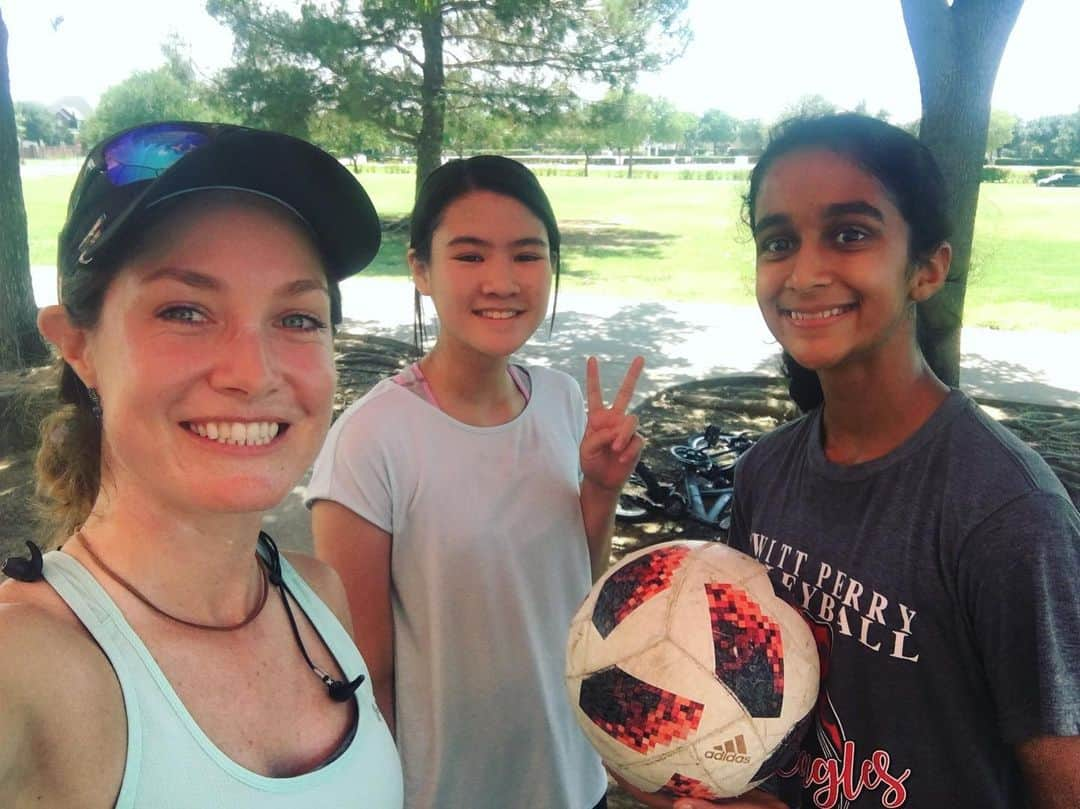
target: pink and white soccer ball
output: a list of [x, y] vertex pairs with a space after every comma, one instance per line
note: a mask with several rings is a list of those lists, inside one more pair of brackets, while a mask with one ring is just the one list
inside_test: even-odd
[[606, 764], [628, 782], [642, 790], [677, 797], [720, 798], [744, 794], [790, 760], [808, 726], [818, 694], [820, 666], [816, 642], [802, 616], [776, 594], [763, 564], [720, 543], [680, 541], [655, 545], [627, 556], [596, 583], [572, 621], [567, 650], [566, 685], [579, 724]]

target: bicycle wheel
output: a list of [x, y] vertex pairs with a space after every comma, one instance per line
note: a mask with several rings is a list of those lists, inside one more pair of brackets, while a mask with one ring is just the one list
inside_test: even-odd
[[695, 467], [706, 467], [710, 466], [712, 462], [710, 458], [704, 451], [684, 445], [677, 445], [670, 447], [671, 454], [686, 466]]
[[615, 519], [620, 522], [627, 523], [638, 523], [646, 520], [649, 516], [652, 507], [642, 498], [628, 494], [620, 494], [615, 511]]

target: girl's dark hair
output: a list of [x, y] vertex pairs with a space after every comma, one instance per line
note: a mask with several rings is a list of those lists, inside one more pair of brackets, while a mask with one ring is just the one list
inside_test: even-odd
[[[102, 429], [87, 387], [69, 364], [60, 358], [56, 365], [58, 378], [57, 391], [61, 405], [44, 419], [40, 428], [40, 442], [35, 464], [39, 519], [45, 533], [45, 543], [50, 545], [69, 535], [86, 520], [97, 497], [101, 482], [101, 463]], [[279, 204], [242, 191], [212, 190], [196, 194], [179, 196], [155, 206], [138, 224], [129, 237], [117, 240], [117, 246], [97, 256], [91, 266], [60, 266], [59, 302], [63, 305], [72, 324], [86, 330], [93, 330], [98, 323], [107, 290], [118, 273], [126, 264], [142, 255], [158, 242], [157, 229], [175, 214], [176, 209], [194, 200], [196, 205], [205, 205], [207, 194], [288, 214]], [[340, 291], [336, 282], [328, 278], [332, 321], [336, 326], [341, 320]]]
[[780, 368], [782, 375], [788, 380], [788, 392], [791, 399], [803, 414], [823, 403], [824, 396], [819, 377], [816, 372], [801, 365], [785, 349], [780, 356]]
[[[929, 149], [908, 132], [878, 119], [853, 113], [843, 113], [818, 117], [789, 119], [780, 123], [772, 130], [769, 143], [751, 173], [748, 192], [744, 200], [744, 213], [752, 231], [756, 224], [755, 203], [764, 178], [776, 160], [794, 152], [816, 149], [827, 150], [849, 160], [876, 178], [909, 226], [909, 260], [916, 266], [925, 262], [941, 244], [949, 238], [951, 230], [947, 192], [943, 176]], [[820, 384], [815, 373], [800, 365], [785, 351], [781, 361], [794, 399], [803, 411], [810, 409], [823, 401]]]
[[[430, 173], [420, 186], [411, 216], [409, 247], [422, 262], [430, 262], [432, 237], [440, 223], [446, 207], [459, 198], [473, 191], [488, 191], [512, 198], [523, 205], [544, 224], [547, 233], [550, 258], [554, 272], [554, 303], [549, 329], [553, 327], [559, 287], [561, 236], [550, 201], [533, 172], [518, 161], [496, 155], [478, 155], [465, 159], [451, 160]], [[421, 296], [417, 290], [414, 297], [414, 341], [418, 351], [422, 353], [425, 337]]]

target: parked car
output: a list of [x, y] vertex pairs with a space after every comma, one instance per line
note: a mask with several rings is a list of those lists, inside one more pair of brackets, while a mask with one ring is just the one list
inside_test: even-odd
[[1036, 181], [1036, 185], [1041, 186], [1065, 186], [1080, 187], [1080, 173], [1067, 172], [1065, 173], [1056, 173]]

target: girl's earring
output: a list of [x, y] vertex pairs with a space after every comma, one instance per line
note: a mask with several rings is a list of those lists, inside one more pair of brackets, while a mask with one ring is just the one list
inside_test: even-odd
[[101, 398], [96, 388], [90, 387], [88, 390], [88, 394], [91, 404], [91, 411], [95, 419], [100, 422], [102, 417]]

